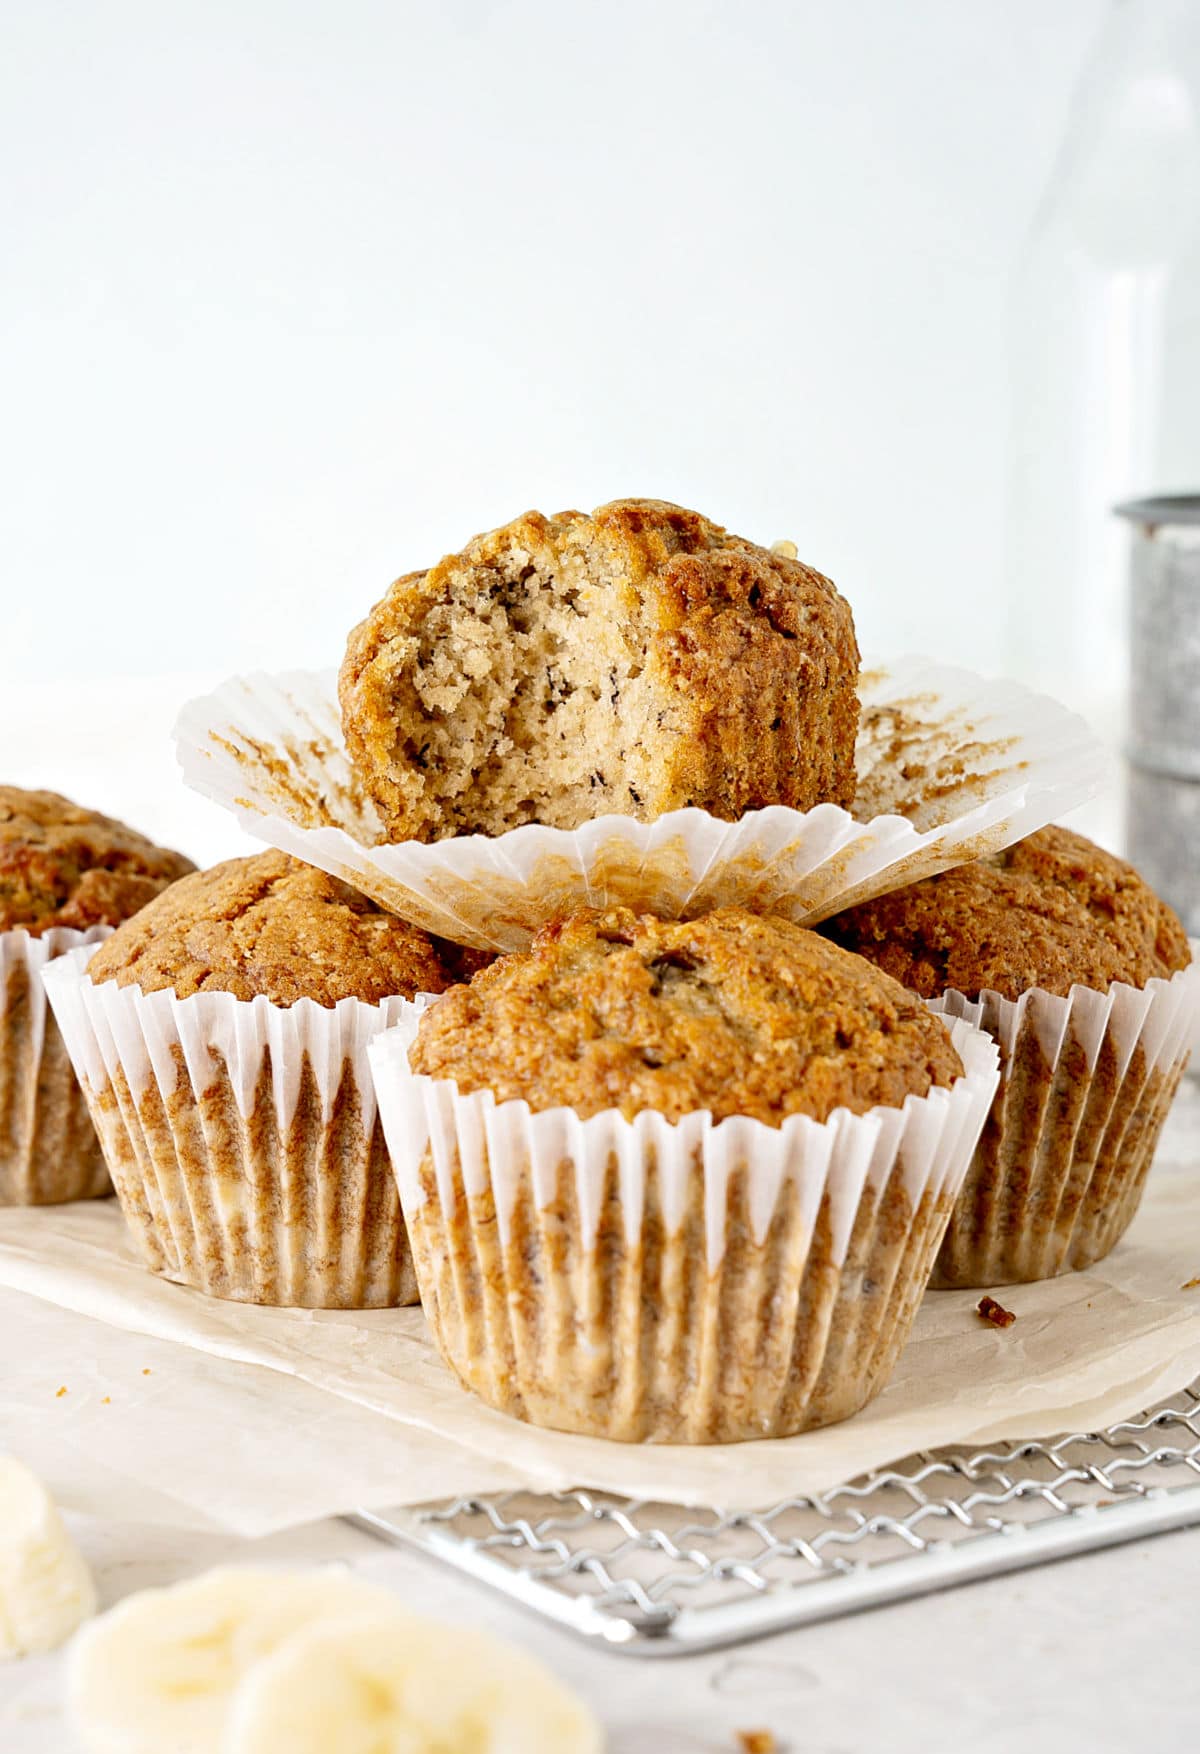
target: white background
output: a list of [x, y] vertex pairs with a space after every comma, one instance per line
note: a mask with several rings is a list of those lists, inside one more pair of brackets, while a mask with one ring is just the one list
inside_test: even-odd
[[64, 0], [8, 1], [0, 66], [0, 579], [0, 748], [5, 779], [61, 789], [211, 861], [246, 845], [229, 820], [179, 789], [168, 736], [178, 702], [238, 670], [338, 663], [347, 631], [391, 581], [532, 505], [550, 511], [635, 493], [678, 499], [761, 541], [788, 536], [850, 596], [867, 653], [925, 650], [993, 672], [1002, 667], [1007, 288], [1064, 124], [1072, 86], [1107, 0], [683, 0], [579, 6], [564, 0]]
[[1104, 0], [674, 0], [577, 6], [566, 0], [206, 0], [9, 0], [0, 70], [3, 381], [0, 385], [1, 684], [44, 666], [49, 679], [337, 662], [347, 629], [391, 580], [533, 504], [547, 511], [633, 493], [680, 499], [759, 540], [787, 535], [851, 597], [867, 650], [922, 648], [994, 669], [1002, 570], [1006, 288]]

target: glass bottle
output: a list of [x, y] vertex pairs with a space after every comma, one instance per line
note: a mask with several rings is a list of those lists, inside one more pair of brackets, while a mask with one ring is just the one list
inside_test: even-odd
[[1083, 70], [1048, 188], [1037, 211], [1013, 287], [1010, 366], [1011, 414], [1007, 573], [1007, 669], [1080, 710], [1118, 747], [1123, 737], [1127, 660], [1128, 533], [1111, 512], [1117, 501], [1200, 488], [1200, 3], [1196, 0], [1114, 0]]

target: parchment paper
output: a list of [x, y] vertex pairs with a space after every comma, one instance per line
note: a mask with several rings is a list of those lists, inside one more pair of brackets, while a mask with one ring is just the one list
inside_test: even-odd
[[[333, 1496], [380, 1507], [395, 1495], [398, 1478], [426, 1498], [474, 1488], [479, 1478], [479, 1456], [444, 1443], [414, 1455], [405, 1426], [296, 1379], [91, 1320], [64, 1308], [0, 1286], [0, 1450], [13, 1452], [44, 1480], [63, 1510], [99, 1520], [257, 1537], [323, 1517]], [[495, 1488], [517, 1483], [501, 1463], [495, 1466]]]
[[[925, 1448], [1094, 1428], [1140, 1410], [1200, 1375], [1200, 1268], [1200, 1180], [1192, 1138], [1200, 1103], [1193, 1086], [1171, 1117], [1164, 1156], [1133, 1229], [1109, 1259], [1087, 1272], [998, 1294], [1019, 1319], [1005, 1331], [989, 1328], [973, 1312], [979, 1293], [929, 1293], [891, 1384], [875, 1402], [847, 1424], [788, 1440], [703, 1449], [616, 1445], [536, 1430], [487, 1410], [456, 1385], [431, 1349], [419, 1310], [354, 1313], [262, 1309], [218, 1302], [153, 1278], [132, 1258], [114, 1202], [0, 1212], [0, 1284], [171, 1346], [174, 1414], [167, 1420], [146, 1389], [126, 1406], [99, 1365], [111, 1335], [69, 1316], [71, 1343], [58, 1354], [79, 1360], [65, 1398], [55, 1399], [47, 1358], [56, 1330], [44, 1311], [32, 1312], [36, 1343], [8, 1328], [1, 1354], [22, 1360], [20, 1371], [6, 1363], [3, 1412], [15, 1438], [54, 1419], [84, 1455], [95, 1453], [99, 1479], [127, 1498], [138, 1484], [164, 1497], [155, 1514], [169, 1517], [172, 1504], [243, 1533], [262, 1533], [354, 1507], [423, 1502], [460, 1492], [585, 1486], [683, 1503], [759, 1509], [789, 1494], [813, 1491]], [[197, 1349], [185, 1371], [179, 1344]]]

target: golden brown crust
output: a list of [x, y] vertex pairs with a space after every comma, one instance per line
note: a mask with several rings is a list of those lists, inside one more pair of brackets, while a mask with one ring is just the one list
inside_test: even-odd
[[283, 1007], [306, 997], [328, 1007], [349, 996], [373, 1004], [388, 996], [444, 991], [452, 978], [428, 934], [385, 911], [351, 887], [280, 852], [269, 851], [253, 857], [228, 861], [182, 880], [114, 934], [91, 959], [87, 969], [94, 983], [109, 980], [151, 991], [172, 989], [180, 999], [202, 992], [228, 992], [243, 1000], [260, 995]]
[[169, 884], [196, 868], [183, 855], [157, 845], [119, 821], [83, 808], [55, 793], [0, 785], [0, 932], [20, 928], [36, 936], [58, 926], [84, 930], [97, 925], [117, 925], [137, 912]]
[[793, 1112], [824, 1120], [839, 1106], [858, 1113], [951, 1083], [963, 1070], [945, 1026], [905, 991], [865, 962], [786, 920], [726, 908], [693, 921], [668, 922], [622, 909], [588, 910], [543, 928], [528, 951], [501, 958], [466, 987], [457, 987], [424, 1015], [409, 1059], [415, 1071], [455, 1081], [463, 1092], [491, 1088], [499, 1101], [524, 1098], [535, 1111], [566, 1105], [584, 1117], [614, 1107], [629, 1117], [649, 1108], [673, 1121], [705, 1108], [717, 1119], [745, 1114], [775, 1126]]
[[[682, 508], [652, 500], [623, 500], [592, 513], [526, 514], [425, 571], [401, 577], [350, 637], [339, 681], [344, 735], [355, 770], [394, 839], [499, 831], [533, 820], [569, 828], [607, 810], [646, 819], [693, 804], [730, 821], [759, 806], [853, 802], [859, 656], [850, 608], [829, 580], [793, 558], [757, 546]], [[438, 739], [451, 723], [466, 765], [452, 774]]]
[[1169, 976], [1192, 961], [1186, 934], [1172, 908], [1155, 896], [1133, 867], [1073, 831], [1049, 826], [990, 859], [963, 866], [854, 907], [826, 922], [820, 929], [834, 941], [866, 957], [911, 989], [930, 999], [951, 988], [972, 997], [987, 989], [1013, 1000], [1034, 986], [1064, 996], [1075, 983], [1102, 991], [1117, 980], [1142, 988], [1151, 978]]

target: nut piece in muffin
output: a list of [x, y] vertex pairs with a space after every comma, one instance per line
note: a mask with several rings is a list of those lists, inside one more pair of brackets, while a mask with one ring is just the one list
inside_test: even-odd
[[614, 1107], [628, 1119], [649, 1108], [672, 1120], [706, 1109], [716, 1121], [739, 1114], [776, 1126], [793, 1113], [824, 1121], [840, 1106], [858, 1114], [952, 1082], [963, 1070], [944, 1025], [890, 977], [791, 921], [727, 908], [691, 921], [671, 922], [617, 907], [604, 912], [589, 910], [542, 928], [527, 953], [505, 957], [426, 1011], [409, 1058], [414, 1072], [455, 1080], [461, 1092], [490, 1088], [499, 1102], [523, 1097], [535, 1112], [564, 1105], [584, 1118]]
[[1102, 990], [1117, 981], [1141, 988], [1152, 978], [1170, 976], [1192, 961], [1186, 933], [1173, 910], [1155, 895], [1133, 867], [1075, 832], [1049, 826], [988, 859], [961, 866], [851, 908], [819, 928], [835, 942], [866, 957], [922, 997], [933, 998], [951, 988], [972, 997], [987, 989], [1013, 1001], [1032, 987], [1065, 996], [1074, 984]]
[[387, 997], [442, 992], [454, 978], [429, 934], [392, 914], [338, 879], [278, 851], [267, 851], [255, 856], [231, 860], [181, 880], [112, 936], [92, 957], [87, 970], [94, 984], [110, 980], [149, 992], [170, 989], [181, 999], [205, 992], [225, 992], [245, 1001], [259, 995], [284, 1008], [306, 998], [328, 1008], [348, 996], [372, 1005]]
[[854, 798], [859, 656], [850, 608], [829, 580], [793, 558], [754, 545], [691, 511], [656, 500], [616, 500], [589, 515], [528, 513], [424, 571], [400, 578], [350, 637], [339, 681], [343, 729], [354, 771], [393, 839], [429, 840], [476, 832], [495, 835], [528, 822], [569, 829], [607, 812], [648, 820], [679, 807], [698, 806], [725, 820], [774, 803], [805, 809], [827, 800], [848, 807]]
[[0, 932], [19, 928], [37, 936], [57, 926], [84, 930], [97, 925], [116, 926], [132, 915], [168, 885], [196, 868], [183, 855], [157, 845], [119, 821], [86, 809], [55, 793], [0, 785]]
[[1183, 1071], [1197, 999], [1188, 940], [1176, 916], [1128, 864], [1075, 833], [1053, 826], [998, 854], [859, 905], [826, 922], [821, 929], [929, 999], [944, 1016], [963, 1016], [989, 1030], [1001, 1047], [1001, 1081], [938, 1257], [932, 1281], [936, 1287], [979, 1288], [1046, 1278], [1094, 1263], [1115, 1247], [1137, 1212], [1162, 1125]]
[[120, 822], [86, 809], [55, 793], [0, 785], [0, 1205], [41, 1205], [109, 1195], [111, 1187], [99, 1144], [61, 1036], [47, 1009], [40, 973], [54, 959], [138, 911], [167, 885], [194, 867], [178, 853], [160, 847]]
[[436, 944], [420, 929], [392, 915], [347, 885], [280, 852], [270, 851], [185, 877], [125, 924], [92, 955], [86, 970], [67, 970], [49, 989], [76, 1062], [126, 1219], [150, 1269], [216, 1296], [265, 1304], [346, 1308], [385, 1307], [416, 1301], [415, 1276], [367, 1059], [367, 1043], [392, 1021], [393, 1001], [446, 990], [455, 977]]

